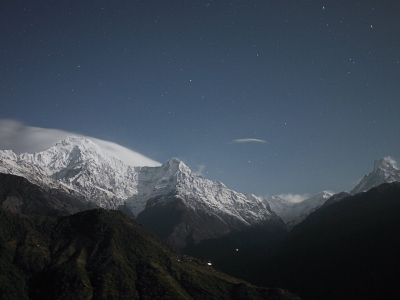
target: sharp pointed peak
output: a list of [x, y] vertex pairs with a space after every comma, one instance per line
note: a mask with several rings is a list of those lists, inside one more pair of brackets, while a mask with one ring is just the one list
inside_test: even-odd
[[400, 181], [400, 171], [397, 167], [396, 161], [389, 156], [376, 160], [375, 159], [374, 166], [374, 170], [368, 174], [363, 177], [360, 181], [349, 193], [354, 194], [368, 190], [378, 185], [383, 183], [387, 183], [396, 181]]
[[384, 170], [393, 169], [398, 169], [397, 166], [397, 164], [395, 160], [389, 156], [387, 156], [374, 161], [374, 171], [380, 168], [381, 169], [386, 169]]
[[189, 167], [182, 161], [175, 157], [174, 157], [170, 159], [163, 165], [172, 169], [175, 169], [175, 167], [178, 171], [178, 169], [182, 171], [190, 171]]
[[183, 162], [182, 161], [175, 157], [170, 158], [167, 162], [168, 163], [174, 163], [175, 164]]

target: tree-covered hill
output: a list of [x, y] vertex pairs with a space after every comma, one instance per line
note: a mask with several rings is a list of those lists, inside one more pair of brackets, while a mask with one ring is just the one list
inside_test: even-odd
[[168, 299], [300, 299], [284, 290], [278, 289], [259, 288], [219, 272], [205, 262], [182, 254], [166, 245], [151, 233], [119, 211], [109, 211], [102, 209], [91, 210], [64, 217], [31, 216], [13, 213], [0, 209], [0, 299]]

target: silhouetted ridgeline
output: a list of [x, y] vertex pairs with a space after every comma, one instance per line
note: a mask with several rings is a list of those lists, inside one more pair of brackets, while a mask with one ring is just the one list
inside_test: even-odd
[[275, 251], [275, 255], [267, 262], [260, 264], [260, 268], [254, 272], [251, 282], [262, 285], [285, 287], [305, 299], [400, 299], [400, 182], [382, 184], [366, 192], [346, 197], [329, 205], [325, 205], [311, 214], [291, 231], [285, 240]]

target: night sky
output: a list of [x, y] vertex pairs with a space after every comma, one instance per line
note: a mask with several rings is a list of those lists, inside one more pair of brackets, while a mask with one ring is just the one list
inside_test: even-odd
[[[225, 1], [219, 0], [141, 1], [27, 1], [5, 0], [0, 3], [0, 119], [17, 122], [22, 126], [57, 129], [114, 142], [162, 163], [173, 157], [181, 159], [192, 169], [207, 178], [221, 181], [238, 192], [262, 195], [315, 193], [324, 190], [350, 190], [364, 174], [372, 170], [374, 160], [386, 156], [400, 160], [400, 1]], [[2, 131], [9, 130], [4, 121]]]

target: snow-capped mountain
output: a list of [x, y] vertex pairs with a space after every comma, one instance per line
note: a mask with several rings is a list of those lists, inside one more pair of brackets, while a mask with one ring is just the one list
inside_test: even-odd
[[271, 208], [285, 223], [289, 229], [300, 223], [303, 220], [311, 213], [323, 205], [329, 198], [333, 198], [327, 204], [339, 201], [347, 196], [351, 194], [355, 194], [366, 191], [383, 183], [389, 183], [397, 181], [400, 181], [400, 170], [397, 168], [396, 163], [391, 157], [384, 157], [374, 162], [374, 170], [370, 173], [364, 176], [360, 182], [349, 193], [345, 192], [340, 193], [332, 197], [334, 193], [325, 191], [317, 194], [301, 202], [295, 203], [286, 200], [278, 196], [273, 196], [264, 200], [269, 203]]
[[148, 207], [158, 205], [166, 205], [173, 199], [179, 198], [186, 210], [200, 212], [202, 216], [207, 215], [217, 219], [228, 226], [224, 230], [229, 231], [230, 223], [235, 224], [249, 225], [272, 219], [279, 222], [279, 218], [270, 209], [269, 205], [264, 203], [262, 199], [253, 195], [244, 195], [229, 189], [221, 182], [209, 180], [195, 174], [182, 162], [175, 158], [171, 159], [161, 166], [157, 167], [132, 167], [102, 151], [98, 145], [86, 138], [78, 137], [68, 137], [46, 151], [30, 154], [25, 153], [18, 155], [9, 150], [0, 151], [0, 172], [22, 176], [30, 181], [47, 189], [56, 188], [72, 191], [83, 198], [105, 208], [114, 209], [124, 207], [129, 209], [132, 213], [136, 217]]
[[400, 171], [397, 167], [395, 161], [389, 157], [384, 157], [374, 162], [374, 170], [368, 174], [364, 176], [360, 182], [350, 191], [351, 194], [355, 194], [357, 193], [366, 191], [370, 189], [383, 183], [389, 183], [393, 182], [400, 181]]
[[[144, 206], [144, 201], [163, 195], [167, 195], [173, 191], [182, 198], [195, 198], [197, 201], [184, 201], [185, 205], [190, 209], [194, 210], [199, 209], [209, 212], [210, 214], [223, 212], [236, 218], [242, 222], [248, 224], [256, 223], [269, 218], [271, 214], [270, 208], [263, 203], [262, 199], [253, 195], [245, 195], [229, 189], [221, 182], [206, 179], [199, 175], [192, 173], [190, 169], [182, 162], [176, 158], [172, 158], [162, 166], [158, 167], [143, 167], [138, 169], [137, 184], [137, 194], [127, 200], [127, 204], [132, 207], [138, 203], [142, 203]], [[157, 203], [153, 201], [152, 205]], [[143, 200], [138, 201], [139, 198]], [[137, 212], [141, 211], [140, 208]]]
[[291, 219], [285, 222], [289, 229], [293, 228], [296, 225], [303, 221], [308, 215], [322, 206], [333, 194], [332, 192], [328, 191], [323, 191], [318, 193], [303, 201], [292, 206], [296, 214], [291, 217]]
[[317, 209], [323, 205], [333, 194], [332, 192], [328, 191], [323, 191], [312, 196], [300, 202], [294, 203], [282, 198], [278, 196], [273, 196], [264, 200], [264, 201], [268, 202], [271, 208], [285, 223], [289, 229], [296, 225], [306, 218], [309, 214]]
[[275, 212], [277, 215], [281, 217], [284, 222], [291, 220], [296, 213], [295, 209], [293, 207], [295, 203], [277, 195], [264, 199], [264, 202], [268, 203], [270, 206], [271, 210]]
[[86, 138], [78, 137], [68, 137], [49, 149], [44, 151], [31, 154], [25, 153], [18, 155], [9, 150], [4, 151], [0, 151], [0, 172], [18, 175], [27, 178], [28, 180], [45, 188], [62, 188], [74, 191], [79, 195], [94, 202], [98, 205], [105, 208], [116, 208], [124, 203], [124, 200], [137, 192], [133, 183], [137, 174], [134, 167], [128, 166], [101, 150], [99, 146]]

